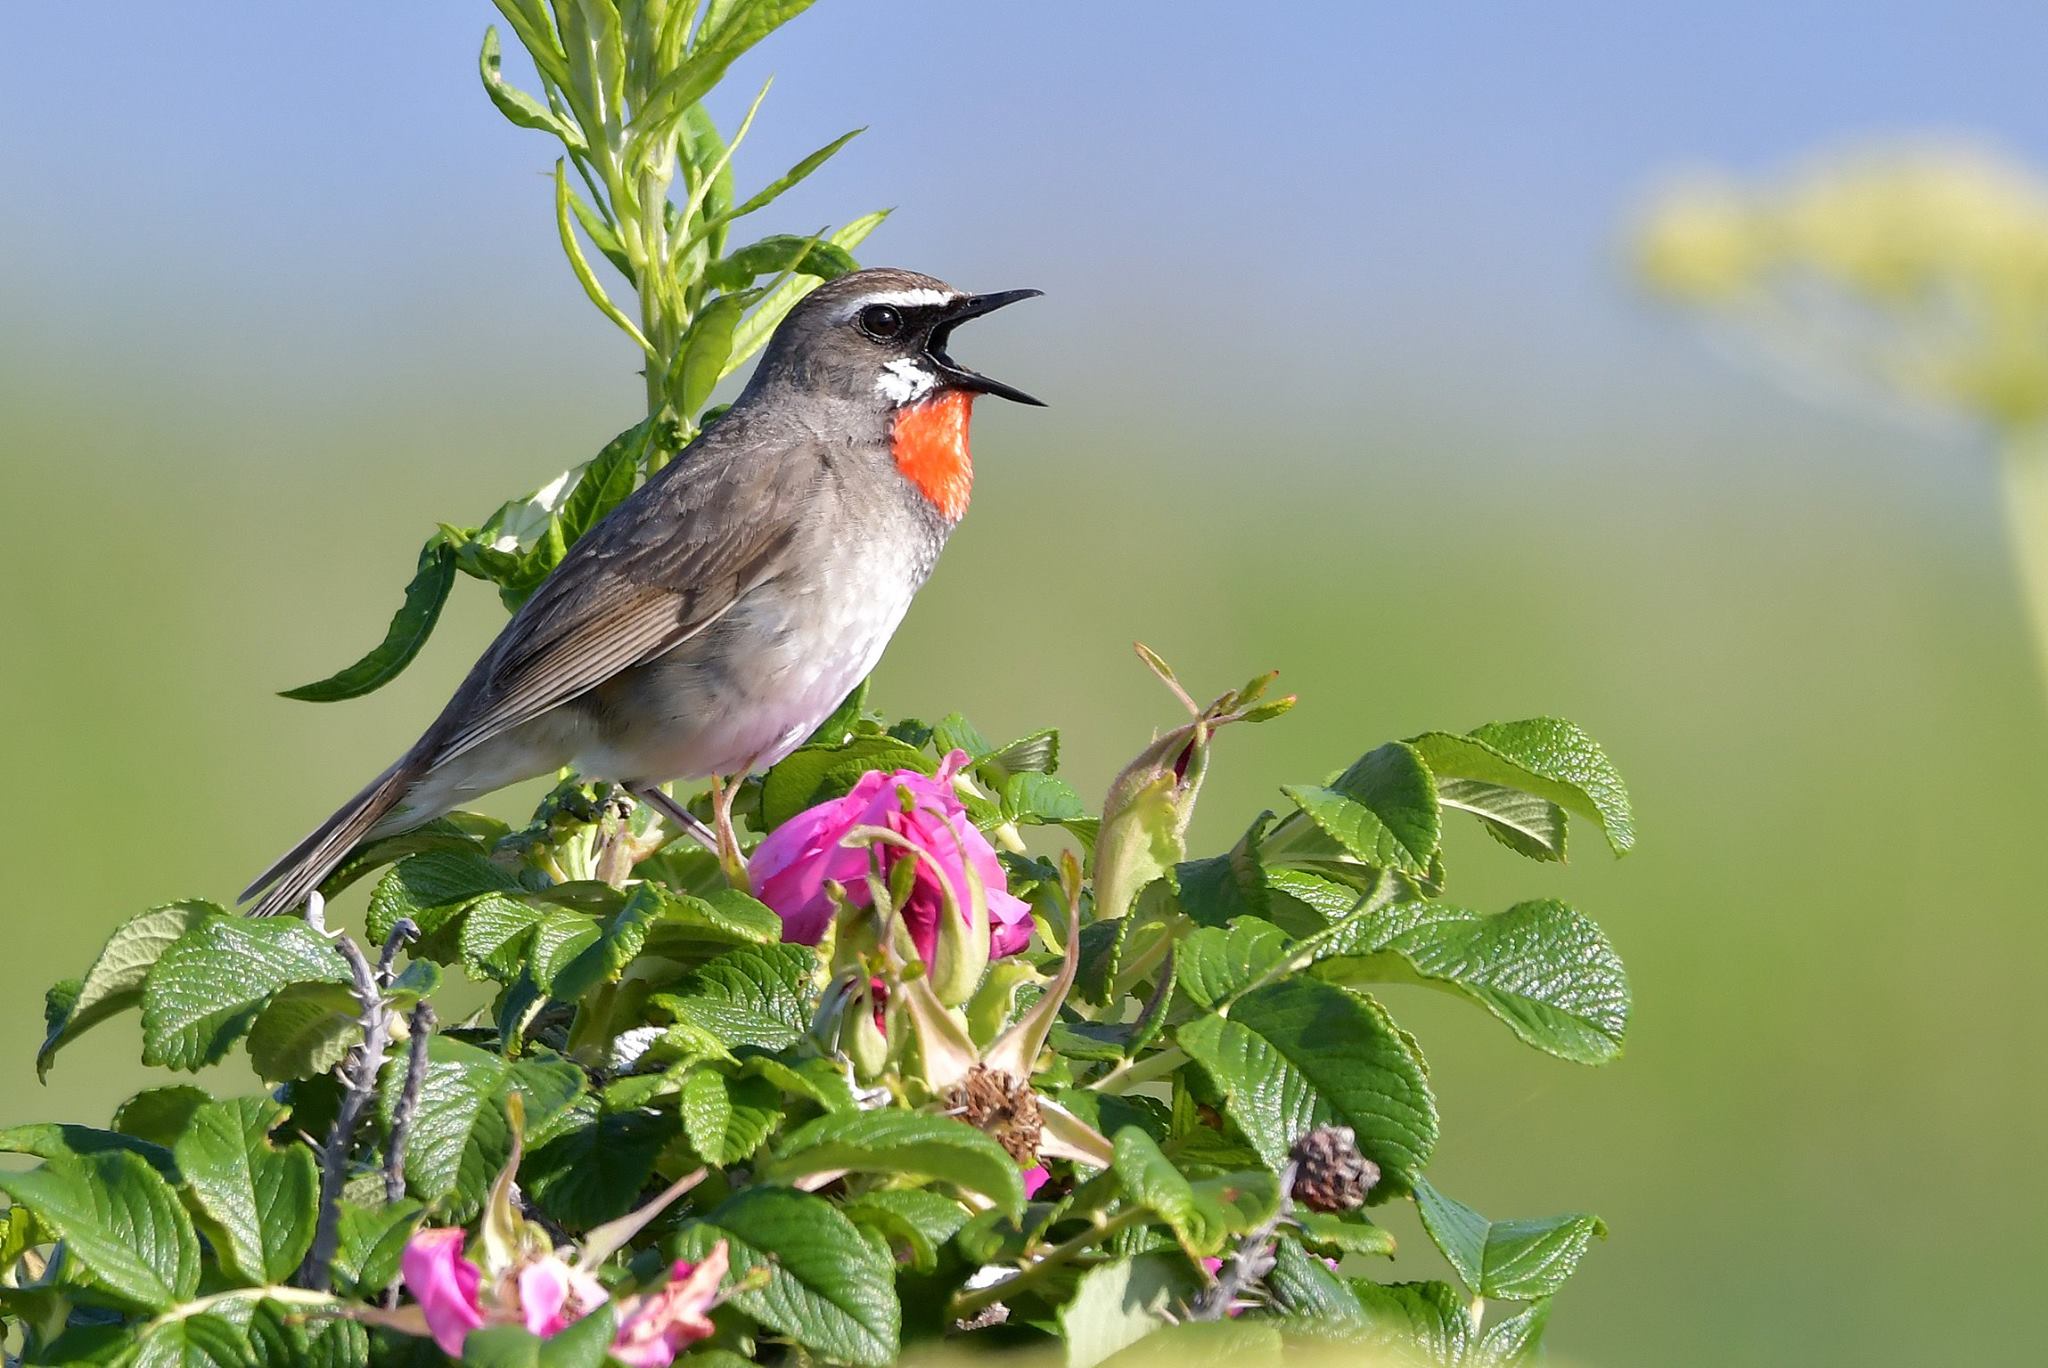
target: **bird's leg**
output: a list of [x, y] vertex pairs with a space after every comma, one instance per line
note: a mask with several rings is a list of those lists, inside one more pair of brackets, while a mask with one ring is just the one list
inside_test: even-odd
[[634, 796], [666, 817], [708, 850], [719, 853], [721, 848], [716, 834], [674, 799], [654, 784], [631, 790]]
[[746, 859], [741, 851], [732, 820], [732, 806], [739, 788], [739, 779], [729, 785], [715, 773], [710, 779], [714, 816], [714, 829], [720, 861], [731, 886], [745, 890], [748, 886]]

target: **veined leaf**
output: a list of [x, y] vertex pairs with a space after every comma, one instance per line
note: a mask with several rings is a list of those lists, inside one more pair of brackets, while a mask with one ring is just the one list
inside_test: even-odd
[[[1309, 822], [1340, 849], [1326, 854], [1349, 857], [1378, 869], [1392, 868], [1426, 878], [1440, 843], [1440, 806], [1433, 776], [1415, 748], [1399, 742], [1386, 744], [1365, 755], [1325, 786], [1283, 785], [1283, 790]], [[1283, 823], [1266, 847], [1279, 858], [1290, 855], [1323, 856], [1319, 844]]]
[[[773, 1186], [742, 1190], [684, 1230], [674, 1252], [680, 1258], [700, 1260], [720, 1238], [727, 1241], [732, 1262], [730, 1303], [763, 1325], [807, 1347], [828, 1360], [871, 1368], [886, 1368], [898, 1355], [901, 1312], [895, 1289], [893, 1261], [830, 1203], [811, 1195]], [[765, 1269], [766, 1284], [754, 1284], [749, 1275]]]
[[55, 1017], [37, 1056], [38, 1076], [44, 1077], [57, 1049], [100, 1021], [141, 1004], [146, 977], [161, 955], [206, 916], [226, 916], [225, 910], [206, 900], [186, 900], [150, 909], [125, 922], [112, 933], [65, 1011]]
[[1480, 781], [1528, 792], [1599, 823], [1616, 855], [1624, 853], [1634, 844], [1633, 814], [1624, 783], [1602, 749], [1578, 727], [1559, 719], [1539, 718], [1489, 724], [1464, 735], [1432, 731], [1410, 741], [1436, 776]]
[[[405, 1155], [405, 1175], [410, 1190], [438, 1212], [460, 1221], [477, 1210], [510, 1151], [510, 1135], [504, 1108], [504, 1097], [517, 1090], [525, 1098], [526, 1140], [538, 1144], [551, 1136], [551, 1127], [562, 1122], [585, 1084], [582, 1070], [567, 1061], [545, 1055], [513, 1061], [438, 1034], [428, 1044], [427, 1069]], [[403, 1060], [395, 1060], [385, 1069], [380, 1089], [380, 1111], [389, 1126], [405, 1070]]]
[[1179, 985], [1188, 998], [1202, 1008], [1216, 1007], [1288, 959], [1294, 943], [1279, 927], [1254, 917], [1238, 917], [1229, 927], [1203, 926], [1193, 931], [1178, 946], [1177, 968]]
[[779, 945], [741, 947], [720, 955], [696, 969], [675, 991], [653, 995], [649, 1004], [720, 1039], [726, 1046], [755, 1045], [772, 1051], [786, 1048], [802, 1036], [809, 1024], [809, 981], [817, 959], [810, 947]]
[[246, 1033], [274, 993], [292, 983], [348, 981], [348, 969], [329, 941], [297, 919], [255, 920], [211, 914], [200, 919], [160, 956], [146, 979], [141, 1006], [145, 1064], [192, 1070], [217, 1061]]
[[82, 1282], [121, 1307], [143, 1311], [160, 1311], [194, 1296], [200, 1280], [200, 1251], [195, 1232], [171, 1187], [148, 1163], [133, 1153], [113, 1152], [52, 1160], [29, 1172], [0, 1173], [0, 1193], [33, 1212], [45, 1228], [62, 1240]]
[[384, 639], [355, 663], [322, 680], [281, 692], [283, 697], [307, 701], [330, 702], [360, 697], [383, 686], [409, 666], [432, 632], [452, 587], [456, 564], [454, 549], [438, 531], [422, 547], [414, 575], [406, 587], [401, 605], [391, 619]]
[[944, 1181], [987, 1197], [1014, 1219], [1021, 1214], [1025, 1198], [1017, 1164], [995, 1139], [956, 1117], [887, 1109], [826, 1114], [788, 1133], [777, 1146], [772, 1158], [758, 1168], [759, 1175], [770, 1181], [788, 1182], [812, 1174], [837, 1171], [914, 1175]]
[[728, 1077], [713, 1068], [699, 1068], [686, 1076], [677, 1097], [682, 1127], [692, 1149], [707, 1163], [723, 1167], [745, 1160], [765, 1142], [783, 1116], [779, 1088], [762, 1076]]
[[1147, 1207], [1158, 1216], [1171, 1230], [1192, 1259], [1219, 1253], [1228, 1230], [1222, 1208], [1197, 1196], [1196, 1190], [1141, 1127], [1125, 1126], [1113, 1136], [1114, 1159], [1112, 1168], [1129, 1202]]
[[1171, 1323], [1170, 1308], [1194, 1291], [1194, 1276], [1184, 1260], [1149, 1254], [1101, 1265], [1083, 1274], [1072, 1297], [1058, 1310], [1059, 1337], [1065, 1347], [1065, 1368], [1091, 1368]]
[[1519, 854], [1541, 861], [1561, 862], [1566, 858], [1568, 826], [1564, 810], [1546, 798], [1506, 786], [1478, 780], [1444, 777], [1438, 779], [1439, 800], [1445, 808], [1465, 811], [1478, 818], [1489, 835]]
[[1605, 1225], [1590, 1214], [1572, 1214], [1544, 1219], [1492, 1222], [1418, 1178], [1414, 1196], [1424, 1227], [1466, 1284], [1476, 1295], [1525, 1302], [1555, 1294], [1572, 1275], [1593, 1238], [1606, 1236]]
[[1232, 1004], [1230, 1015], [1201, 1017], [1180, 1027], [1177, 1041], [1227, 1096], [1228, 1113], [1269, 1166], [1278, 1171], [1295, 1140], [1317, 1125], [1342, 1124], [1354, 1128], [1361, 1149], [1378, 1164], [1388, 1179], [1375, 1195], [1404, 1190], [1426, 1163], [1437, 1136], [1437, 1116], [1423, 1071], [1400, 1032], [1376, 1001], [1312, 979], [1286, 979], [1250, 992]]
[[675, 1116], [647, 1107], [613, 1107], [602, 1099], [586, 1095], [575, 1103], [556, 1135], [526, 1158], [520, 1181], [549, 1216], [571, 1230], [582, 1231], [623, 1215], [634, 1206], [651, 1177], [657, 1156], [679, 1129]]
[[[1538, 899], [1490, 916], [1436, 901], [1405, 901], [1348, 914], [1327, 930], [1297, 944], [1293, 954], [1314, 962], [1316, 975], [1340, 982], [1412, 982], [1452, 991], [1485, 1007], [1529, 1045], [1574, 1062], [1600, 1064], [1619, 1057], [1628, 1022], [1631, 995], [1622, 961], [1596, 925], [1562, 902]], [[1336, 911], [1355, 896], [1350, 889], [1303, 870], [1274, 870], [1272, 886], [1314, 906]]]
[[318, 1173], [311, 1149], [298, 1143], [279, 1149], [267, 1138], [287, 1114], [284, 1108], [264, 1097], [214, 1102], [196, 1111], [186, 1131], [173, 1149], [194, 1214], [225, 1271], [248, 1285], [284, 1284], [297, 1269], [313, 1240]]

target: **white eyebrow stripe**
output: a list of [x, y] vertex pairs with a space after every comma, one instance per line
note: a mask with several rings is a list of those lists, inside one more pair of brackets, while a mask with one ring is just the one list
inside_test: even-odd
[[886, 305], [900, 307], [913, 307], [948, 304], [964, 296], [930, 288], [914, 288], [896, 291], [878, 292], [863, 295], [852, 301], [838, 314], [841, 321], [849, 320], [862, 309], [875, 305]]

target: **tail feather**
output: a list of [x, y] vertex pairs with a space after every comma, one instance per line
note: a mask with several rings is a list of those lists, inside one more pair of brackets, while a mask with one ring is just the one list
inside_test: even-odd
[[421, 774], [416, 757], [410, 754], [398, 761], [256, 878], [240, 895], [239, 902], [264, 893], [248, 915], [266, 918], [296, 909], [375, 827], [394, 810]]

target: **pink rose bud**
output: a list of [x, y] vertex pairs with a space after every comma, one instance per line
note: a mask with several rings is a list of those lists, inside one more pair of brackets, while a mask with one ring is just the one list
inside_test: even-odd
[[450, 1357], [459, 1357], [467, 1334], [485, 1323], [479, 1296], [481, 1271], [462, 1256], [466, 1235], [460, 1228], [426, 1228], [416, 1233], [406, 1244], [400, 1261], [405, 1288], [421, 1308], [435, 1343]]
[[[971, 823], [952, 781], [970, 761], [963, 750], [946, 755], [936, 776], [909, 770], [866, 773], [845, 797], [821, 803], [785, 821], [766, 837], [749, 860], [754, 895], [782, 917], [785, 942], [818, 944], [832, 920], [835, 908], [825, 888], [828, 879], [844, 886], [846, 899], [859, 906], [872, 905], [866, 876], [877, 858], [884, 883], [891, 883], [902, 860], [916, 864], [900, 912], [921, 960], [931, 966], [937, 955], [942, 914], [950, 891], [963, 919], [972, 916], [965, 867], [971, 865], [983, 888], [990, 924], [989, 956], [1016, 954], [1031, 942], [1030, 906], [1008, 892], [1005, 871], [986, 837]], [[880, 843], [874, 849], [840, 844], [849, 833], [862, 826], [887, 828], [924, 853]]]

